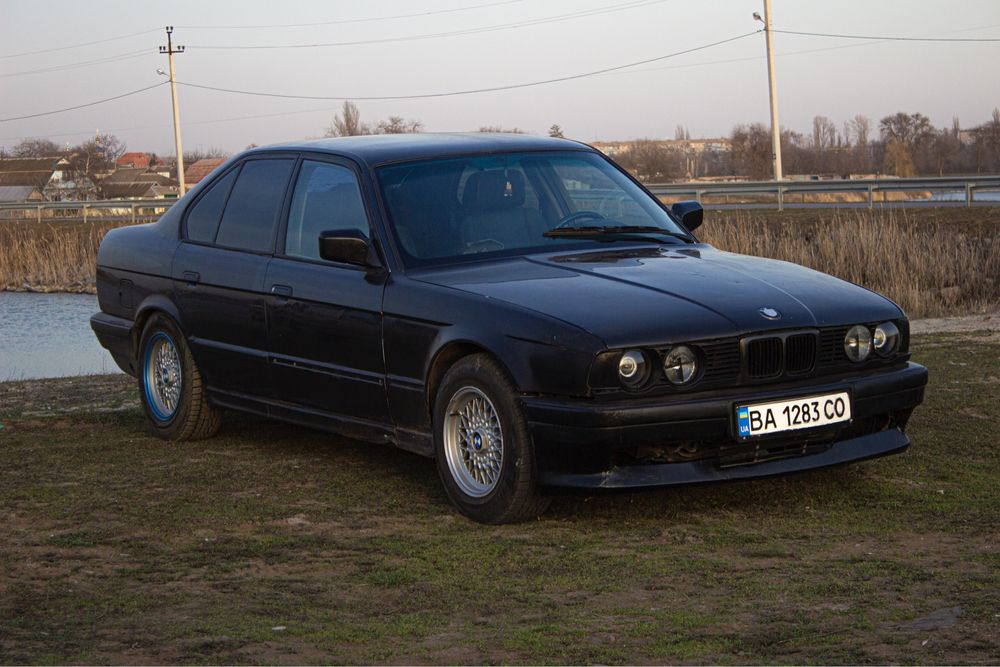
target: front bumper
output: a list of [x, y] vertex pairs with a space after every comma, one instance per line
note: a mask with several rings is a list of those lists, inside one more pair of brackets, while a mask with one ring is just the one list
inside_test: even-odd
[[[522, 399], [533, 439], [541, 483], [547, 486], [617, 488], [687, 484], [762, 477], [836, 465], [901, 452], [911, 444], [903, 429], [913, 408], [922, 402], [928, 375], [924, 366], [908, 363], [895, 368], [853, 375], [819, 378], [786, 384], [711, 391], [695, 394], [609, 402], [529, 396]], [[742, 440], [736, 438], [735, 405], [771, 401], [847, 390], [852, 396], [852, 420], [846, 423]]]

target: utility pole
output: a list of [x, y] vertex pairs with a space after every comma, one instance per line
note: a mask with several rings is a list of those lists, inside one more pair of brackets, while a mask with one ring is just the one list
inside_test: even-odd
[[[768, 71], [772, 140], [772, 156], [774, 177], [775, 181], [783, 180], [780, 137], [780, 128], [778, 116], [778, 106], [775, 73], [775, 67], [771, 25], [771, 0], [764, 0], [764, 16], [763, 20], [766, 38], [767, 62]], [[759, 19], [759, 15], [754, 16]]]
[[184, 53], [184, 46], [173, 47], [172, 38], [173, 26], [166, 26], [167, 46], [160, 46], [160, 53], [168, 54], [169, 72], [169, 78], [171, 90], [176, 153], [177, 157], [177, 166], [179, 186], [179, 196], [183, 197], [186, 191], [180, 121], [179, 108], [176, 85], [174, 62], [174, 53]]

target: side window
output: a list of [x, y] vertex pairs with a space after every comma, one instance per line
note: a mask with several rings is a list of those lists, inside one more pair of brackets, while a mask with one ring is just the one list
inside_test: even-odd
[[290, 159], [259, 159], [246, 162], [241, 170], [225, 209], [216, 239], [218, 245], [254, 251], [269, 251], [272, 247], [272, 239], [287, 184], [294, 161]]
[[320, 162], [305, 160], [302, 165], [295, 187], [288, 222], [285, 245], [285, 255], [319, 259], [318, 239], [321, 232], [328, 230], [356, 229], [369, 236], [369, 225], [357, 179], [353, 171], [346, 167]]
[[235, 169], [209, 187], [208, 192], [199, 199], [187, 216], [187, 238], [192, 240], [210, 243], [214, 241], [227, 196], [239, 170]]

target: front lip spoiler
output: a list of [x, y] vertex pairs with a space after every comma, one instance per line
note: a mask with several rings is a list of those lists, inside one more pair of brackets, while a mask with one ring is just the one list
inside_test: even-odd
[[750, 479], [755, 479], [825, 468], [901, 453], [911, 445], [910, 439], [897, 428], [834, 443], [828, 450], [814, 454], [721, 469], [710, 462], [671, 463], [615, 467], [609, 470], [592, 473], [566, 473], [541, 471], [540, 485], [566, 488], [617, 489], [672, 486], [714, 483]]

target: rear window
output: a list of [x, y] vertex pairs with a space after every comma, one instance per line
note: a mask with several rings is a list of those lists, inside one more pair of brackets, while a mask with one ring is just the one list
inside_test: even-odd
[[214, 242], [225, 203], [238, 171], [234, 170], [210, 186], [209, 190], [196, 203], [187, 217], [187, 238], [197, 241], [210, 243]]
[[290, 159], [262, 159], [247, 161], [240, 171], [225, 209], [216, 239], [217, 245], [259, 252], [272, 250], [274, 231], [294, 161]]

